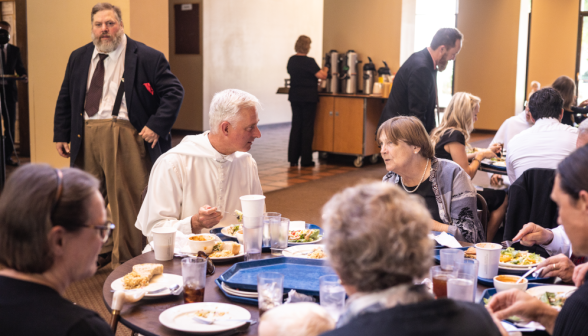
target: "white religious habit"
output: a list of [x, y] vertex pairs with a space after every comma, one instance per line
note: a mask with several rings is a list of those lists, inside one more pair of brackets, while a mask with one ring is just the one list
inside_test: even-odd
[[576, 141], [578, 136], [578, 132], [577, 128], [563, 124], [558, 120], [554, 118], [541, 118], [530, 128], [520, 133], [511, 139], [506, 156], [506, 161], [507, 173], [511, 184], [528, 169], [539, 168], [556, 169], [559, 163], [576, 149]]
[[191, 216], [198, 214], [199, 208], [205, 205], [216, 207], [223, 213], [223, 218], [216, 228], [237, 223], [236, 218], [233, 214], [235, 210], [241, 210], [240, 196], [254, 194], [263, 195], [256, 163], [250, 153], [238, 152], [228, 155], [223, 155], [214, 149], [209, 140], [208, 132], [194, 136], [187, 136], [176, 146], [160, 157], [153, 166], [149, 180], [147, 194], [142, 205], [135, 225], [151, 241], [151, 230], [156, 227], [172, 227], [185, 234], [191, 234]]

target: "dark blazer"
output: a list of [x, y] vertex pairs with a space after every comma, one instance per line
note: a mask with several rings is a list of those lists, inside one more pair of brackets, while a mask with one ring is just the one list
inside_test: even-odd
[[390, 95], [382, 113], [378, 126], [389, 119], [398, 116], [416, 116], [423, 124], [428, 133], [435, 127], [435, 120], [434, 111], [436, 103], [436, 71], [434, 68], [434, 62], [429, 52], [426, 48], [418, 52], [413, 53], [400, 68], [394, 78]]
[[[20, 49], [12, 44], [7, 44], [7, 55], [6, 60], [3, 60], [4, 64], [3, 70], [5, 75], [14, 75], [15, 73], [20, 76], [27, 75], [27, 73], [21, 58]], [[18, 97], [17, 92], [17, 86], [15, 80], [7, 80], [7, 84], [5, 86], [7, 96], [11, 96], [16, 103]], [[1, 55], [4, 57], [4, 54]]]
[[[145, 125], [160, 136], [156, 147], [152, 149], [150, 144], [144, 142], [153, 163], [160, 155], [171, 148], [171, 140], [170, 131], [177, 117], [183, 99], [184, 91], [178, 79], [171, 73], [169, 64], [162, 53], [139, 42], [132, 40], [127, 36], [124, 77], [125, 81], [125, 97], [130, 123], [140, 132]], [[89, 68], [94, 47], [92, 42], [71, 53], [66, 70], [65, 77], [57, 101], [54, 120], [54, 142], [71, 142], [71, 158], [70, 165], [73, 166], [83, 144], [84, 128], [84, 109]], [[152, 89], [153, 93], [146, 87], [147, 82]]]

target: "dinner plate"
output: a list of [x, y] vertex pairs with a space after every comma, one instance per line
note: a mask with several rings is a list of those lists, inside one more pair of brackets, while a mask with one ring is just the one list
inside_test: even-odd
[[[324, 245], [320, 244], [305, 244], [301, 245], [293, 246], [287, 248], [282, 251], [283, 256], [288, 257], [303, 258], [307, 258], [308, 260], [308, 254], [312, 252], [315, 248], [322, 248], [324, 252], [326, 250], [325, 249]], [[323, 259], [327, 259], [325, 258], [320, 258]]]
[[230, 287], [223, 282], [221, 285], [223, 290], [230, 294], [243, 297], [258, 298], [258, 294], [257, 292], [249, 291], [243, 291], [236, 289]]
[[539, 262], [535, 264], [529, 265], [515, 265], [507, 263], [501, 262], [499, 262], [499, 266], [500, 268], [511, 269], [528, 270], [533, 267], [537, 266], [537, 265], [545, 260], [545, 258], [541, 257], [539, 258], [541, 258]]
[[[244, 256], [245, 254], [243, 245], [240, 245], [240, 251], [238, 255], [236, 255], [228, 257], [209, 257], [214, 261], [227, 261], [236, 259]], [[181, 253], [188, 254], [196, 256], [198, 254], [191, 252], [191, 250], [185, 246], [180, 250]]]
[[567, 293], [571, 291], [574, 291], [578, 288], [574, 286], [558, 285], [544, 285], [546, 286], [541, 286], [529, 288], [526, 292], [531, 295], [538, 298], [540, 296], [544, 293], [546, 292], [559, 293]]
[[225, 227], [223, 227], [220, 231], [223, 235], [234, 238], [237, 238], [234, 235], [229, 233], [228, 230], [231, 226], [236, 225], [241, 225], [242, 227], [242, 224], [232, 224]]
[[[166, 287], [169, 287], [177, 283], [181, 287], [183, 287], [183, 279], [181, 275], [172, 274], [164, 273], [160, 275], [155, 275], [151, 280], [148, 286], [141, 288], [148, 291], [154, 291]], [[123, 277], [114, 280], [111, 284], [111, 288], [114, 290], [125, 290], [123, 286]], [[160, 292], [151, 294], [147, 293], [146, 292], [145, 297], [158, 297], [170, 295], [170, 291], [166, 288], [166, 289]]]
[[[245, 309], [235, 305], [223, 303], [204, 302], [179, 305], [172, 307], [166, 310], [159, 315], [159, 320], [161, 324], [171, 329], [191, 333], [207, 334], [216, 333], [237, 328], [245, 324], [242, 320], [245, 320], [251, 319], [251, 314]], [[191, 316], [196, 316], [196, 312], [202, 310], [214, 311], [226, 313], [224, 316], [216, 318], [214, 324], [205, 324], [194, 321]], [[232, 319], [237, 319], [241, 322], [231, 322]]]

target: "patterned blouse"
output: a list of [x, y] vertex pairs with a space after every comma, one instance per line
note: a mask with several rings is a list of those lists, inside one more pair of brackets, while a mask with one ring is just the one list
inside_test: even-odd
[[[477, 215], [477, 198], [475, 188], [466, 172], [455, 162], [443, 159], [431, 158], [431, 170], [429, 179], [432, 183], [432, 187], [438, 204], [440, 217], [444, 223], [450, 226], [448, 232], [456, 237], [456, 239], [472, 243], [476, 243], [486, 241], [485, 232]], [[383, 177], [383, 182], [399, 184], [400, 180], [400, 176], [393, 172], [389, 172]]]

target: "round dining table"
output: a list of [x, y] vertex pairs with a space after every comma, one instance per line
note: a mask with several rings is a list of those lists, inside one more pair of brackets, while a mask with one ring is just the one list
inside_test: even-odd
[[[186, 333], [170, 329], [162, 325], [159, 321], [159, 315], [169, 308], [183, 304], [183, 293], [177, 296], [171, 295], [155, 298], [143, 299], [135, 303], [124, 303], [120, 313], [120, 323], [134, 331], [146, 336], [163, 335], [187, 335]], [[147, 252], [124, 263], [113, 271], [106, 280], [103, 287], [103, 296], [106, 307], [110, 312], [112, 303], [113, 293], [111, 289], [111, 282], [131, 272], [134, 265], [145, 263], [159, 263], [164, 265], [164, 273], [181, 275], [181, 258], [175, 258], [169, 261], [156, 261], [153, 252]], [[222, 264], [215, 262], [216, 270], [215, 274], [207, 277], [204, 298], [204, 302], [213, 302], [228, 303], [245, 308], [251, 313], [251, 319], [258, 321], [259, 317], [258, 307], [230, 301], [216, 285], [215, 280], [236, 262], [243, 261], [242, 257], [231, 262]], [[242, 327], [217, 334], [218, 336], [241, 335], [258, 335], [258, 329], [259, 323], [252, 325], [247, 324]], [[476, 298], [477, 303], [482, 296], [482, 292], [489, 287], [478, 284]], [[261, 259], [274, 258], [270, 253], [264, 253]], [[472, 246], [468, 243], [462, 243], [463, 246]]]

